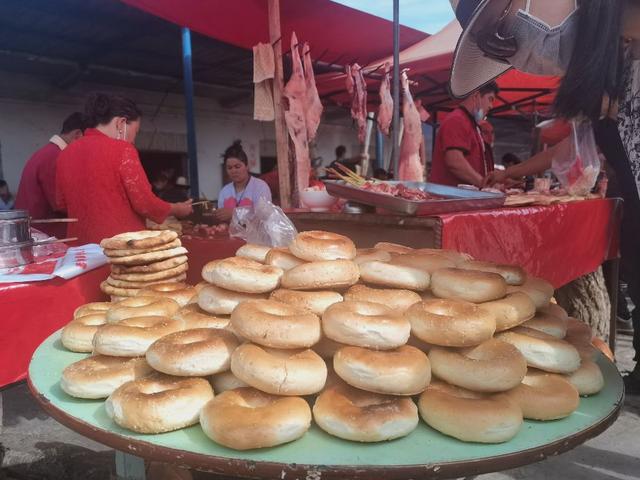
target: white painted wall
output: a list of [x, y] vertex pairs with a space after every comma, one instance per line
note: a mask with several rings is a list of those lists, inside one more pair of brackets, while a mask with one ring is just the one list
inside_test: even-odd
[[[92, 91], [118, 92], [135, 100], [144, 112], [142, 127], [142, 142], [147, 143], [155, 130], [156, 143], [137, 146], [146, 149], [157, 148], [167, 149], [168, 143], [180, 144], [180, 136], [186, 134], [186, 123], [184, 115], [184, 98], [178, 94], [169, 94], [154, 119], [154, 115], [164, 95], [160, 92], [113, 88], [99, 85], [81, 84], [68, 91], [55, 90], [38, 78], [30, 76], [0, 71], [0, 157], [2, 161], [0, 174], [8, 182], [13, 193], [17, 190], [23, 166], [34, 151], [44, 145], [53, 134], [58, 133], [64, 118], [73, 111], [81, 110], [86, 95]], [[215, 198], [221, 186], [221, 155], [234, 139], [240, 138], [248, 151], [252, 145], [258, 158], [260, 140], [275, 140], [274, 124], [252, 121], [251, 106], [245, 105], [232, 110], [224, 110], [215, 101], [203, 98], [196, 98], [196, 129], [198, 149], [199, 178], [200, 190], [209, 198]], [[340, 120], [333, 124], [324, 121], [319, 130], [317, 141], [317, 155], [322, 156], [325, 165], [334, 160], [334, 148], [343, 143], [350, 151], [357, 145], [356, 131], [350, 127], [350, 121]], [[348, 151], [348, 155], [354, 155], [358, 152]]]

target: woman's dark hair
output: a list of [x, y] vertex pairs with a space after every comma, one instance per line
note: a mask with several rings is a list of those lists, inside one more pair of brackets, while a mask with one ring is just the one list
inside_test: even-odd
[[88, 98], [85, 105], [85, 113], [86, 126], [92, 128], [96, 127], [97, 125], [109, 123], [115, 117], [124, 117], [129, 121], [134, 121], [139, 119], [142, 115], [142, 113], [133, 100], [119, 95], [115, 95], [100, 93], [92, 93]]
[[510, 152], [506, 153], [502, 156], [502, 164], [506, 166], [509, 165], [516, 165], [520, 163], [521, 163], [521, 159], [515, 154]]
[[554, 104], [555, 113], [562, 118], [574, 118], [582, 114], [595, 122], [600, 118], [603, 95], [608, 95], [612, 103], [621, 96], [623, 72], [621, 29], [621, 17], [623, 0], [579, 0], [578, 22], [575, 46], [565, 75], [557, 92]]
[[242, 147], [241, 140], [235, 140], [231, 146], [226, 149], [223, 155], [223, 159], [225, 166], [227, 159], [231, 158], [235, 158], [239, 160], [246, 165], [248, 165], [248, 160], [247, 156]]

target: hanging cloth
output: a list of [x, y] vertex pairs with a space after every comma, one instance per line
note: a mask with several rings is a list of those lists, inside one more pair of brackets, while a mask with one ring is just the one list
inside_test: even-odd
[[254, 92], [254, 119], [261, 121], [273, 121], [275, 117], [273, 93], [273, 79], [275, 75], [275, 64], [273, 48], [270, 44], [259, 43], [253, 47], [253, 52], [254, 68], [253, 72]]

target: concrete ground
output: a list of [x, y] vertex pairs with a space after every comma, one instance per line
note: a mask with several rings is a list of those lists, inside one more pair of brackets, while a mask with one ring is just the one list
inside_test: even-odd
[[[2, 429], [0, 433], [0, 480], [36, 479], [107, 480], [114, 478], [114, 450], [90, 440], [62, 426], [42, 411], [31, 396], [26, 385], [19, 383], [1, 391]], [[478, 480], [500, 480], [517, 479], [538, 480], [572, 479], [591, 480], [623, 480], [640, 479], [640, 396], [627, 396], [624, 408], [615, 424], [599, 436], [564, 454], [528, 466], [507, 471], [479, 476]], [[623, 373], [630, 370], [633, 366], [630, 336], [620, 335], [617, 348], [618, 366]], [[214, 477], [208, 475], [193, 473], [194, 480]]]

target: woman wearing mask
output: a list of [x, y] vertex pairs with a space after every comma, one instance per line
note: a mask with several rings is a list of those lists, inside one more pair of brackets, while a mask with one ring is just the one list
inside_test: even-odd
[[140, 127], [141, 113], [133, 101], [121, 96], [96, 93], [89, 96], [85, 106], [85, 114], [88, 127], [83, 137], [66, 148], [59, 156], [56, 184], [56, 194], [59, 209], [66, 210], [69, 217], [78, 218], [78, 222], [69, 225], [68, 236], [78, 237], [78, 243], [98, 243], [103, 239], [123, 232], [144, 230], [146, 218], [161, 224], [169, 214], [182, 218], [192, 212], [191, 201], [173, 204], [165, 202], [153, 194], [133, 143]]
[[[556, 116], [571, 120], [575, 119], [590, 120], [593, 126], [596, 143], [615, 172], [620, 192], [625, 201], [621, 235], [621, 273], [629, 285], [629, 294], [636, 307], [633, 313], [635, 368], [625, 379], [627, 393], [640, 393], [640, 280], [640, 251], [637, 247], [637, 239], [640, 235], [640, 83], [640, 2], [636, 0], [485, 0], [460, 0], [455, 4], [456, 15], [464, 29], [455, 52], [450, 85], [453, 95], [462, 96], [513, 67], [524, 72], [542, 75], [561, 75], [563, 79], [557, 92], [553, 110]], [[570, 139], [566, 139], [550, 149], [504, 171], [495, 171], [485, 178], [484, 185], [506, 184], [551, 168], [553, 157], [569, 150]]]
[[248, 159], [246, 154], [242, 148], [241, 142], [237, 140], [226, 150], [223, 156], [225, 171], [232, 181], [223, 187], [218, 196], [218, 208], [214, 213], [215, 218], [221, 222], [229, 222], [233, 214], [233, 210], [239, 206], [251, 206], [256, 204], [260, 198], [270, 201], [272, 200], [271, 192], [267, 183], [260, 179], [251, 176], [248, 167]]

